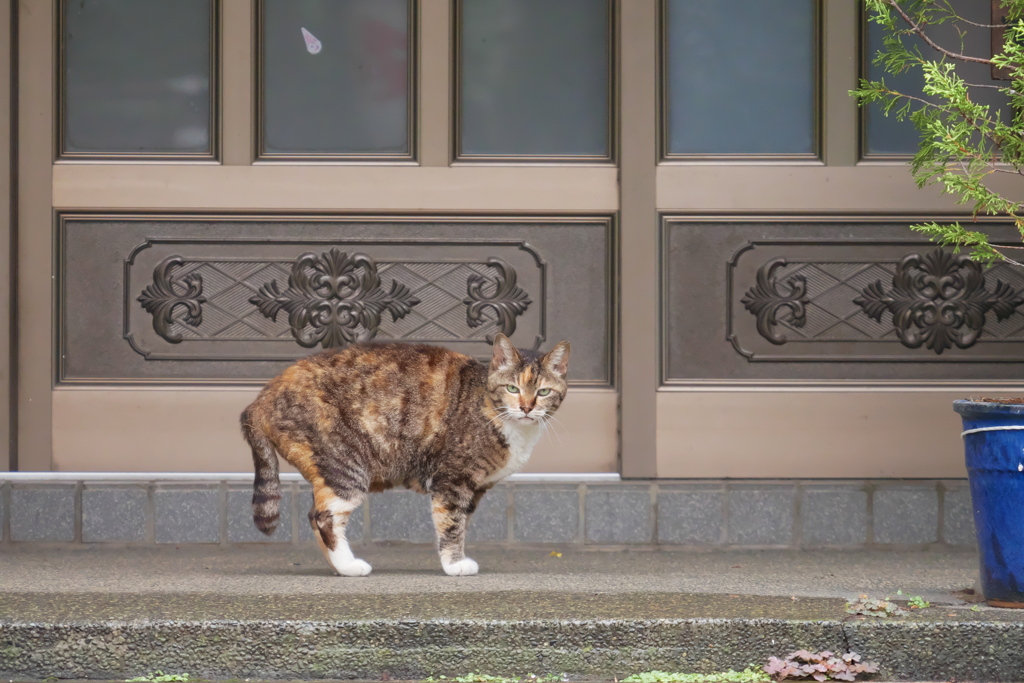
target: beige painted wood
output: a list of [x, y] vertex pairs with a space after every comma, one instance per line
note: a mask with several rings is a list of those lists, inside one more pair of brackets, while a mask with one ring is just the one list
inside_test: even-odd
[[1, 280], [0, 291], [0, 471], [7, 471], [13, 468], [14, 463], [11, 456], [15, 452], [16, 440], [15, 433], [12, 429], [12, 367], [16, 367], [11, 354], [13, 301], [12, 296], [14, 280], [12, 253], [12, 166], [11, 132], [12, 116], [11, 82], [12, 10], [11, 0], [0, 0], [0, 79], [0, 275]]
[[942, 196], [937, 187], [917, 188], [907, 167], [902, 164], [861, 164], [855, 167], [726, 165], [689, 165], [659, 166], [657, 178], [657, 204], [661, 211], [707, 211], [724, 212], [773, 211], [789, 213], [833, 211], [839, 212], [898, 213], [938, 211], [964, 213], [964, 207], [956, 205], [951, 196]]
[[57, 164], [53, 170], [54, 206], [59, 208], [164, 209], [300, 210], [412, 211], [419, 210], [512, 211], [591, 211], [610, 212], [618, 209], [617, 169], [601, 167], [572, 168], [542, 167], [470, 167], [430, 168], [391, 166], [328, 166], [267, 164], [250, 166]]
[[24, 471], [49, 471], [51, 462], [51, 392], [53, 372], [52, 365], [52, 267], [53, 253], [51, 199], [52, 163], [54, 152], [54, 2], [22, 0], [19, 4], [18, 179], [17, 321], [18, 327], [18, 467]]
[[622, 475], [626, 477], [657, 477], [655, 393], [658, 383], [657, 357], [658, 297], [658, 221], [655, 206], [655, 165], [657, 150], [657, 0], [623, 0], [619, 2], [621, 144], [620, 282], [621, 360], [620, 383], [621, 393]]
[[254, 56], [254, 3], [250, 0], [222, 0], [221, 7], [222, 26], [221, 59], [221, 117], [222, 163], [226, 165], [250, 165], [254, 157], [254, 84], [255, 71], [252, 67]]
[[451, 0], [419, 0], [419, 43], [418, 47], [419, 67], [419, 112], [418, 133], [420, 150], [419, 161], [422, 166], [435, 167], [446, 167], [450, 162], [452, 120], [451, 109], [452, 95], [451, 91], [452, 69], [450, 64], [452, 31], [451, 27], [452, 7]]
[[859, 21], [857, 0], [825, 0], [822, 5], [823, 32], [822, 51], [822, 126], [824, 161], [831, 166], [853, 166], [859, 158], [858, 143], [858, 108], [856, 102], [849, 94], [849, 90], [857, 87], [859, 72], [859, 53], [857, 25]]
[[[60, 389], [53, 392], [54, 438], [54, 471], [156, 471], [235, 472], [251, 471], [251, 456], [240, 435], [237, 416], [255, 398], [258, 388], [238, 389], [75, 389]], [[525, 471], [532, 472], [614, 472], [617, 468], [616, 392], [604, 390], [572, 389], [558, 413], [559, 422], [543, 437]]]
[[[888, 391], [731, 391], [663, 392], [658, 395], [658, 470], [661, 477], [808, 478], [953, 478], [966, 477], [959, 416], [952, 411], [952, 400], [987, 393], [980, 387], [976, 390]], [[1006, 395], [1004, 386], [996, 393]]]

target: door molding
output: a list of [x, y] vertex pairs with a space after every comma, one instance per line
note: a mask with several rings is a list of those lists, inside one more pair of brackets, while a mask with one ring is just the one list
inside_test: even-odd
[[17, 118], [18, 122], [17, 203], [17, 291], [15, 304], [17, 320], [17, 402], [18, 470], [51, 470], [52, 442], [53, 332], [54, 328], [53, 291], [53, 251], [52, 170], [56, 152], [55, 85], [56, 45], [55, 2], [33, 2], [32, 11], [18, 12], [18, 49]]
[[17, 470], [17, 432], [15, 428], [16, 412], [16, 379], [12, 374], [18, 366], [16, 348], [16, 327], [13, 322], [15, 297], [17, 289], [14, 253], [16, 246], [14, 195], [17, 188], [13, 139], [17, 116], [14, 106], [16, 100], [12, 95], [16, 83], [13, 70], [17, 41], [13, 31], [17, 5], [10, 0], [0, 0], [0, 35], [7, 40], [8, 50], [0, 50], [0, 189], [0, 265], [0, 270], [6, 268], [5, 294], [0, 297], [0, 434], [6, 434], [8, 438], [0, 438], [0, 471]]
[[618, 16], [619, 25], [620, 151], [620, 288], [621, 372], [620, 379], [621, 471], [625, 478], [657, 477], [656, 428], [656, 395], [658, 383], [657, 341], [659, 284], [657, 270], [659, 244], [656, 199], [657, 120], [658, 0], [620, 0]]

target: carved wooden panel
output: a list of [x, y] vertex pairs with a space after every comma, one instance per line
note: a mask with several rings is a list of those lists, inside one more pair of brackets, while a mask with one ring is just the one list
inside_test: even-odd
[[501, 221], [462, 219], [415, 220], [332, 217], [132, 217], [74, 215], [61, 217], [60, 380], [66, 382], [210, 382], [263, 381], [303, 354], [365, 341], [412, 341], [437, 344], [483, 358], [489, 357], [492, 336], [500, 330], [521, 347], [546, 348], [564, 337], [573, 340], [575, 383], [608, 386], [612, 377], [612, 303], [611, 221], [603, 218]]
[[[152, 281], [136, 299], [153, 318], [154, 331], [167, 342], [176, 344], [184, 340], [251, 341], [281, 341], [290, 337], [305, 348], [335, 348], [376, 339], [379, 333], [382, 339], [450, 342], [483, 339], [490, 343], [496, 330], [510, 336], [516, 331], [516, 321], [533, 302], [527, 292], [517, 285], [517, 270], [500, 258], [490, 257], [485, 263], [421, 262], [379, 263], [362, 253], [350, 255], [334, 247], [318, 256], [311, 251], [300, 256], [286, 273], [285, 265], [272, 261], [215, 261], [169, 256], [155, 267]], [[390, 276], [390, 291], [382, 290], [381, 273]], [[460, 301], [459, 286], [467, 291]]]
[[730, 287], [737, 292], [744, 284], [736, 280], [746, 274], [758, 254], [785, 252], [806, 256], [771, 257], [757, 268], [753, 284], [738, 301], [755, 320], [756, 335], [750, 335], [750, 321], [733, 306], [729, 313], [730, 340], [739, 352], [753, 361], [778, 360], [911, 360], [916, 362], [936, 360], [950, 349], [977, 349], [972, 353], [958, 356], [959, 361], [974, 362], [1014, 359], [1024, 342], [1024, 315], [1017, 310], [1024, 301], [1024, 272], [1004, 262], [985, 269], [965, 255], [928, 245], [892, 245], [893, 256], [861, 261], [819, 261], [811, 254], [816, 248], [826, 259], [841, 247], [863, 250], [864, 243], [818, 245], [768, 241], [751, 243], [730, 262]]
[[[294, 359], [297, 346], [307, 349], [337, 348], [364, 341], [413, 341], [442, 344], [470, 353], [483, 354], [498, 330], [533, 348], [544, 343], [544, 308], [547, 265], [527, 242], [492, 243], [485, 246], [451, 241], [435, 244], [380, 241], [314, 244], [266, 241], [258, 243], [234, 242], [233, 257], [179, 255], [186, 252], [203, 253], [203, 245], [152, 239], [127, 259], [125, 284], [126, 340], [148, 359]], [[283, 256], [246, 257], [246, 251], [275, 252]], [[151, 260], [173, 251], [159, 261], [148, 276]], [[406, 258], [411, 245], [419, 258]], [[153, 318], [150, 326], [138, 309]], [[151, 279], [139, 293], [139, 283]], [[466, 256], [454, 257], [460, 249]]]
[[[713, 222], [667, 219], [664, 228], [663, 380], [666, 384], [709, 381], [738, 382], [754, 380], [815, 381], [919, 381], [966, 382], [981, 379], [1003, 381], [1024, 375], [1024, 271], [1005, 263], [984, 268], [969, 258], [915, 237], [905, 224], [876, 221], [733, 221]], [[1002, 226], [991, 226], [998, 240], [1008, 230]]]

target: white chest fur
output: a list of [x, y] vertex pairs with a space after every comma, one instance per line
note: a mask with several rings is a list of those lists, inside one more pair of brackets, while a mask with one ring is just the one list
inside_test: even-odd
[[542, 426], [538, 423], [524, 424], [505, 422], [502, 426], [502, 431], [509, 448], [509, 458], [505, 466], [488, 477], [486, 481], [488, 484], [497, 482], [512, 474], [519, 472], [529, 459], [543, 431]]

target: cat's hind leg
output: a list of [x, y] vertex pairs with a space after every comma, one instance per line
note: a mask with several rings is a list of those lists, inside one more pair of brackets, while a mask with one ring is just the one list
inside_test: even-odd
[[365, 561], [354, 557], [346, 537], [346, 528], [351, 514], [362, 503], [366, 495], [365, 491], [346, 490], [343, 497], [324, 484], [314, 485], [314, 502], [309, 514], [309, 520], [319, 545], [329, 563], [337, 573], [343, 576], [365, 576], [371, 573], [371, 565]]
[[460, 487], [438, 487], [432, 493], [432, 514], [437, 540], [439, 556], [445, 573], [451, 576], [466, 576], [478, 574], [478, 564], [473, 560], [465, 556], [464, 548], [465, 536], [469, 517], [474, 511], [483, 491], [476, 492]]

